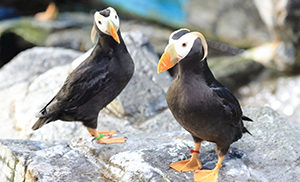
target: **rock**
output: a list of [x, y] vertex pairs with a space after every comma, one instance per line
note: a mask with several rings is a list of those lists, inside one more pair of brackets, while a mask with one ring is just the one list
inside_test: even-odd
[[[42, 142], [23, 140], [0, 140], [0, 168], [5, 169], [1, 174], [1, 178], [5, 181], [17, 181], [33, 179], [38, 182], [47, 181], [86, 181], [87, 178], [91, 181], [165, 181], [167, 180], [174, 181], [193, 181], [193, 172], [183, 173], [179, 173], [169, 167], [170, 163], [191, 157], [189, 150], [194, 144], [190, 135], [185, 131], [155, 132], [155, 127], [151, 134], [139, 134], [125, 133], [128, 137], [127, 142], [123, 144], [101, 145], [90, 138], [75, 137], [69, 143], [61, 142]], [[219, 177], [219, 181], [227, 182], [232, 181], [297, 181], [300, 173], [299, 162], [300, 132], [296, 129], [292, 127], [273, 110], [267, 107], [244, 107], [244, 114], [254, 119], [253, 123], [246, 122], [246, 126], [254, 136], [245, 134], [242, 139], [231, 145], [230, 149], [223, 162], [223, 166], [220, 170]], [[201, 148], [200, 159], [204, 168], [213, 168], [218, 159], [212, 143], [204, 142]]]
[[[84, 51], [88, 49], [92, 46], [89, 35], [93, 24], [93, 20], [92, 16], [86, 13], [60, 13], [56, 21], [39, 21], [31, 17], [20, 17], [22, 18], [4, 20], [0, 22], [0, 46], [2, 47], [0, 51], [0, 66], [4, 65], [12, 59], [16, 55], [20, 52], [34, 46], [44, 46], [46, 41], [46, 45], [53, 46], [63, 46], [66, 48], [72, 48]], [[76, 30], [71, 31], [70, 29], [75, 28], [76, 26]], [[78, 33], [74, 37], [74, 32]]]
[[300, 110], [300, 91], [299, 87], [300, 83], [300, 76], [289, 76], [291, 77], [283, 76], [272, 76], [272, 78], [269, 78], [271, 76], [266, 76], [267, 78], [261, 78], [260, 81], [256, 81], [244, 86], [239, 89], [239, 95], [241, 95], [241, 104], [246, 105], [269, 106], [278, 112], [283, 116], [288, 119], [288, 120], [292, 125], [300, 127], [300, 113], [296, 111]]
[[[0, 165], [3, 170], [0, 177], [2, 181], [51, 181], [55, 180], [64, 181], [85, 181], [88, 179], [92, 179], [98, 181], [103, 179], [101, 171], [92, 164], [87, 158], [76, 151], [71, 149], [66, 143], [58, 142], [38, 142], [32, 141], [10, 140], [2, 140], [0, 149], [1, 153]], [[80, 172], [85, 171], [85, 174]]]
[[170, 34], [172, 33], [172, 29], [170, 28], [164, 27], [160, 25], [153, 23], [145, 21], [137, 20], [125, 20], [121, 22], [121, 31], [124, 32], [130, 32], [135, 31], [133, 32], [139, 31], [146, 35], [149, 39], [154, 49], [157, 54], [162, 55], [166, 46], [167, 46]]
[[163, 111], [164, 112], [158, 114], [153, 118], [147, 120], [139, 126], [139, 129], [144, 131], [145, 132], [149, 133], [156, 132], [168, 132], [175, 131], [184, 130], [176, 120], [174, 120], [174, 118], [170, 110], [168, 109], [167, 109]]
[[260, 45], [271, 40], [271, 37], [266, 27], [262, 21], [254, 3], [251, 1], [242, 0], [244, 1], [229, 0], [225, 1], [220, 0], [207, 2], [205, 1], [182, 1], [178, 0], [174, 1], [145, 1], [137, 3], [133, 0], [129, 0], [125, 2], [119, 0], [117, 1], [108, 1], [104, 1], [109, 5], [121, 10], [120, 12], [126, 12], [131, 15], [133, 14], [142, 18], [153, 20], [162, 24], [170, 26], [176, 29], [184, 27], [202, 32], [206, 38], [242, 48], [247, 48]]
[[90, 29], [69, 29], [63, 30], [56, 32], [50, 34], [45, 41], [45, 45], [48, 47], [60, 47], [77, 50], [82, 51], [86, 51], [92, 47], [91, 37], [90, 39], [91, 26]]
[[[101, 145], [90, 136], [80, 122], [66, 122], [58, 121], [51, 123], [32, 133], [30, 128], [35, 120], [35, 115], [56, 93], [71, 70], [88, 56], [90, 52], [84, 54], [70, 50], [58, 48], [34, 48], [22, 53], [0, 70], [0, 78], [4, 85], [0, 91], [1, 102], [0, 109], [0, 137], [5, 139], [0, 139], [0, 169], [3, 169], [0, 178], [6, 181], [73, 181], [115, 181], [164, 181], [168, 179], [172, 181], [192, 181], [193, 173], [179, 173], [169, 168], [169, 164], [190, 157], [189, 149], [193, 148], [194, 144], [190, 134], [182, 129], [175, 120], [168, 109], [165, 99], [166, 92], [172, 80], [168, 73], [156, 74], [156, 66], [158, 58], [148, 40], [141, 32], [121, 33], [136, 65], [135, 74], [126, 88], [113, 103], [99, 114], [98, 130], [115, 129], [120, 130], [116, 136], [127, 136], [127, 142], [123, 144]], [[244, 107], [244, 113], [255, 121], [244, 123], [253, 136], [245, 134], [243, 138], [232, 145], [223, 163], [219, 177], [220, 181], [271, 181], [275, 179], [281, 181], [292, 181], [299, 178], [299, 144], [300, 135], [298, 130], [292, 127], [273, 110], [269, 108], [255, 107]], [[218, 159], [212, 143], [204, 142], [201, 151], [200, 159], [203, 164], [204, 168], [213, 168]], [[19, 140], [11, 140], [6, 138], [13, 138]], [[20, 138], [32, 140], [20, 140]], [[71, 62], [76, 56], [76, 60]]]
[[[262, 19], [266, 25], [273, 38], [272, 42], [253, 48], [246, 52], [244, 56], [248, 57], [258, 61], [265, 65], [270, 67], [275, 68], [281, 71], [295, 72], [299, 73], [299, 69], [300, 65], [299, 57], [300, 53], [299, 48], [300, 43], [299, 40], [299, 29], [300, 25], [299, 21], [299, 1], [291, 0], [267, 0], [263, 2], [256, 0], [254, 2], [257, 8]], [[264, 10], [268, 9], [268, 11]]]
[[[52, 98], [63, 82], [61, 79], [50, 79], [61, 76], [65, 78], [67, 76], [68, 70], [64, 69], [63, 71], [56, 67], [57, 72], [53, 72], [53, 75], [46, 75], [44, 80], [37, 79], [39, 75], [56, 66], [68, 64], [82, 53], [80, 53], [72, 50], [51, 48], [42, 48], [36, 47], [21, 53], [10, 62], [0, 69], [0, 75], [0, 97], [1, 101], [0, 108], [1, 121], [0, 122], [2, 127], [0, 127], [1, 138], [10, 138], [15, 139], [24, 137], [24, 135], [19, 133], [24, 129], [25, 126], [28, 127], [28, 121], [35, 118], [36, 113], [43, 107], [41, 104], [46, 104], [47, 100]], [[36, 83], [35, 79], [40, 80], [39, 84]], [[37, 94], [38, 91], [44, 94]]]
[[68, 48], [76, 50], [83, 51], [83, 52], [88, 50], [93, 46], [90, 36], [93, 24], [93, 15], [87, 13], [79, 12], [63, 12], [65, 13], [60, 13], [57, 21], [61, 21], [68, 22], [73, 25], [72, 28], [62, 29], [58, 31], [51, 32], [45, 41], [45, 45], [49, 47], [61, 47]]
[[16, 55], [20, 52], [34, 46], [35, 45], [31, 43], [26, 41], [21, 37], [15, 34], [10, 32], [5, 32], [7, 33], [3, 33], [0, 37], [0, 47], [1, 45], [0, 54], [0, 68], [8, 62]]
[[[8, 133], [3, 130], [3, 138], [31, 138], [37, 140], [69, 140], [75, 136], [88, 136], [88, 134], [82, 126], [80, 122], [75, 123], [57, 122], [51, 123], [35, 132], [32, 132], [31, 127], [36, 120], [35, 116], [38, 112], [59, 90], [68, 74], [91, 53], [82, 54], [71, 50], [56, 48], [34, 48], [20, 54], [0, 71], [0, 79], [3, 83], [3, 90], [1, 90], [3, 101], [0, 107], [3, 107], [3, 112], [0, 112], [1, 116], [7, 120], [0, 121], [10, 123], [7, 127], [19, 134]], [[102, 111], [114, 117], [106, 117], [106, 119], [102, 119], [102, 115], [99, 116], [99, 129], [110, 127], [109, 129], [115, 129], [115, 125], [124, 126], [134, 123], [141, 123], [165, 109], [167, 105], [165, 98], [165, 94], [172, 80], [168, 73], [158, 74], [156, 73], [158, 58], [149, 41], [142, 33], [136, 32], [130, 33], [123, 33], [123, 38], [134, 61], [136, 70], [132, 79], [123, 92], [117, 97], [115, 101]], [[123, 124], [115, 124], [116, 118], [122, 119]], [[80, 57], [71, 64], [75, 57]], [[15, 75], [14, 72], [17, 72], [17, 76], [14, 80]], [[11, 91], [15, 95], [8, 95]], [[22, 69], [25, 67], [29, 67], [29, 69]], [[129, 128], [129, 130], [134, 130], [134, 128]], [[55, 64], [57, 67], [52, 68]], [[112, 126], [108, 125], [112, 122]], [[120, 130], [124, 129], [120, 126]]]
[[[165, 99], [165, 95], [169, 86], [173, 80], [168, 73], [157, 74], [157, 68], [158, 58], [151, 45], [147, 37], [139, 32], [132, 33], [122, 34], [127, 47], [129, 52], [130, 53], [135, 64], [135, 72], [131, 80], [116, 100], [121, 102], [124, 109], [124, 116], [130, 116], [134, 118], [136, 122], [142, 121], [148, 118], [154, 116], [158, 112], [163, 110], [168, 107]], [[129, 121], [132, 118], [128, 117]]]
[[21, 53], [17, 56], [8, 64], [1, 68], [0, 83], [1, 81], [0, 89], [8, 88], [14, 84], [26, 81], [27, 82], [32, 82], [34, 78], [39, 75], [51, 68], [56, 67], [54, 66], [64, 65], [69, 63], [80, 55], [81, 53], [72, 50], [64, 49], [46, 48], [36, 47]]
[[[247, 84], [254, 80], [262, 73], [264, 69], [263, 65], [251, 59], [248, 59], [238, 55], [234, 56], [226, 56], [212, 57], [208, 57], [208, 64], [211, 70], [218, 81], [219, 81], [225, 86], [232, 91], [235, 91], [242, 86]], [[171, 74], [175, 77], [178, 71], [177, 64], [172, 70]]]
[[267, 41], [271, 38], [257, 11], [256, 7], [252, 1], [243, 1], [229, 0], [225, 1], [219, 0], [221, 1], [213, 1], [207, 2], [193, 1], [187, 2], [186, 11], [188, 14], [186, 21], [188, 22], [187, 25], [197, 29], [201, 30], [208, 39], [216, 40], [221, 42], [226, 43], [232, 46], [243, 48], [251, 47], [259, 45]]
[[212, 58], [208, 59], [208, 63], [212, 71], [217, 79], [228, 88], [233, 91], [237, 90], [240, 87], [247, 84], [258, 77], [258, 76], [264, 69], [264, 68], [261, 64], [254, 61], [250, 59], [246, 59], [240, 56], [226, 56], [222, 57]]

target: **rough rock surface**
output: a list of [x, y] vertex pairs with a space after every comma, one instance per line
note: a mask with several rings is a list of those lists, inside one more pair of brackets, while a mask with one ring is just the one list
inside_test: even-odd
[[[246, 59], [240, 56], [227, 56], [225, 57], [220, 57], [208, 59], [208, 63], [214, 74], [217, 79], [224, 85], [228, 88], [233, 91], [242, 86], [247, 84], [251, 81], [255, 79], [264, 69], [264, 67], [259, 63], [255, 62], [255, 61], [250, 59]], [[231, 68], [229, 69], [223, 69], [225, 68]]]
[[0, 89], [6, 88], [18, 83], [26, 81], [28, 82], [32, 82], [34, 78], [48, 70], [56, 66], [68, 64], [80, 55], [83, 54], [76, 51], [67, 49], [61, 49], [49, 48], [47, 49], [39, 47], [34, 47], [29, 51], [25, 51], [16, 56], [10, 64], [5, 66], [1, 68], [1, 72], [0, 81], [1, 82]]
[[150, 19], [169, 26], [177, 28], [185, 27], [196, 30], [201, 31], [207, 38], [229, 44], [233, 46], [244, 47], [251, 47], [259, 45], [264, 42], [267, 42], [271, 37], [266, 27], [262, 21], [253, 1], [241, 0], [226, 0], [202, 1], [192, 0], [186, 1], [182, 0], [166, 1], [142, 1], [137, 4], [135, 0], [122, 1], [118, 0], [110, 1], [106, 0], [105, 2], [109, 5], [121, 10], [131, 15], [133, 14], [141, 17], [145, 19]]
[[242, 0], [237, 1], [235, 0], [228, 0], [224, 1], [220, 0], [214, 1], [197, 1], [193, 0], [188, 2], [186, 7], [188, 16], [186, 21], [188, 26], [201, 30], [207, 38], [229, 44], [229, 45], [239, 47], [251, 47], [259, 45], [267, 41], [271, 38], [265, 26], [262, 21], [254, 4], [252, 1]]
[[300, 127], [300, 113], [296, 111], [300, 110], [300, 87], [299, 89], [300, 81], [300, 76], [292, 76], [288, 77], [283, 75], [282, 77], [278, 77], [271, 79], [262, 79], [258, 82], [253, 82], [240, 88], [238, 93], [242, 96], [241, 102], [246, 105], [267, 106], [271, 107], [278, 112], [283, 116], [288, 119], [289, 122], [293, 125]]
[[[168, 109], [165, 100], [165, 93], [172, 79], [168, 73], [156, 74], [156, 66], [158, 59], [148, 40], [143, 34], [136, 32], [122, 34], [135, 63], [137, 70], [129, 84], [116, 100], [99, 114], [98, 129], [104, 130], [109, 129], [119, 130], [118, 136], [126, 136], [128, 140], [123, 144], [101, 145], [92, 139], [80, 122], [66, 122], [58, 121], [48, 124], [33, 133], [30, 128], [36, 119], [35, 115], [56, 93], [71, 70], [88, 56], [90, 52], [84, 54], [60, 48], [34, 48], [22, 53], [0, 70], [0, 77], [6, 86], [1, 87], [0, 131], [0, 179], [4, 181], [61, 181], [121, 181], [164, 181], [168, 179], [172, 181], [192, 181], [193, 176], [192, 172], [181, 174], [176, 172], [168, 167], [170, 163], [190, 157], [189, 149], [193, 148], [193, 142], [191, 136], [179, 126]], [[292, 181], [298, 177], [299, 172], [299, 132], [292, 127], [275, 112], [269, 108], [246, 107], [244, 110], [245, 114], [253, 119], [254, 123], [246, 123], [247, 128], [252, 132], [253, 136], [245, 135], [243, 139], [233, 144], [224, 162], [220, 172], [220, 181], [281, 181]], [[213, 168], [217, 160], [213, 144], [204, 142], [201, 152], [200, 158], [205, 168]], [[14, 77], [8, 73], [14, 74], [17, 72], [18, 77], [13, 81]], [[6, 81], [3, 76], [10, 75]], [[72, 62], [75, 56], [79, 58]], [[36, 51], [40, 54], [33, 56]]]
[[[46, 48], [48, 49], [36, 47], [21, 53], [17, 56], [8, 64], [1, 68], [0, 73], [0, 96], [1, 102], [0, 106], [1, 112], [1, 126], [0, 128], [1, 138], [21, 138], [19, 130], [24, 129], [24, 121], [29, 121], [29, 118], [35, 118], [35, 114], [40, 110], [42, 106], [40, 101], [53, 97], [54, 92], [59, 90], [59, 85], [56, 83], [62, 83], [61, 79], [54, 80], [50, 78], [44, 80], [40, 80], [40, 84], [36, 85], [36, 79], [39, 80], [38, 76], [41, 74], [54, 67], [59, 72], [55, 72], [56, 78], [61, 77], [66, 77], [68, 69], [59, 70], [59, 65], [63, 66], [70, 63], [82, 53], [76, 51], [64, 49]], [[44, 95], [36, 95], [35, 85], [42, 89], [38, 90]], [[31, 113], [27, 111], [31, 108], [33, 108]], [[52, 90], [53, 87], [58, 90]], [[65, 76], [61, 74], [65, 72]], [[51, 93], [47, 95], [47, 91]]]
[[[147, 134], [143, 133], [137, 134], [126, 132], [127, 142], [123, 144], [101, 145], [90, 138], [74, 137], [70, 142], [43, 142], [23, 140], [0, 140], [0, 167], [1, 171], [0, 176], [3, 181], [21, 181], [25, 180], [44, 181], [161, 181], [166, 181], [165, 179], [172, 181], [193, 181], [193, 172], [179, 173], [167, 166], [171, 163], [190, 157], [189, 149], [193, 147], [193, 142], [191, 137], [186, 131], [158, 132], [154, 129], [151, 134]], [[273, 110], [267, 107], [263, 108], [259, 107], [246, 107], [243, 112], [248, 116], [255, 120], [253, 123], [246, 123], [247, 128], [252, 132], [253, 136], [245, 134], [242, 139], [232, 145], [223, 163], [223, 167], [220, 170], [219, 181], [229, 182], [234, 181], [287, 181], [296, 182], [300, 176], [299, 149], [300, 145], [299, 141], [300, 137], [299, 131], [292, 127]], [[200, 159], [204, 168], [213, 168], [217, 161], [217, 157], [214, 151], [214, 145], [210, 143], [204, 142], [201, 148]]]
[[300, 9], [299, 5], [300, 1], [298, 0], [266, 0], [264, 1], [257, 0], [253, 1], [256, 6], [263, 21], [264, 22], [273, 38], [271, 42], [262, 45], [246, 51], [244, 55], [262, 63], [266, 65], [277, 69], [282, 71], [295, 72], [299, 73], [299, 69], [300, 65], [299, 58], [300, 53], [299, 49], [300, 43], [299, 39], [300, 25], [299, 21], [300, 15], [299, 13]]
[[[3, 89], [0, 91], [3, 98], [3, 102], [0, 107], [4, 110], [0, 113], [5, 119], [0, 121], [10, 123], [9, 125], [3, 128], [3, 138], [26, 138], [31, 137], [35, 139], [54, 140], [61, 138], [68, 140], [75, 136], [82, 135], [87, 132], [81, 127], [81, 123], [73, 123], [58, 122], [55, 124], [50, 123], [47, 127], [43, 128], [32, 134], [31, 126], [36, 120], [35, 115], [59, 90], [68, 74], [82, 61], [89, 55], [89, 52], [85, 54], [70, 50], [58, 48], [33, 48], [21, 54], [0, 70], [0, 80], [3, 80]], [[104, 112], [117, 117], [125, 119], [129, 122], [137, 123], [154, 116], [158, 112], [164, 110], [167, 106], [165, 99], [165, 93], [172, 80], [167, 72], [160, 74], [156, 74], [156, 66], [158, 58], [150, 44], [149, 40], [141, 33], [137, 32], [123, 33], [123, 38], [134, 61], [136, 70], [133, 77], [128, 85], [115, 101], [106, 108]], [[82, 56], [71, 65], [71, 61], [80, 55]], [[11, 133], [5, 132], [8, 129], [15, 131]], [[17, 75], [14, 72], [18, 74], [17, 80], [12, 78]], [[62, 131], [57, 128], [68, 128]], [[49, 69], [54, 65], [61, 65], [56, 67]], [[15, 93], [7, 95], [10, 92]], [[100, 116], [99, 120], [103, 121]]]

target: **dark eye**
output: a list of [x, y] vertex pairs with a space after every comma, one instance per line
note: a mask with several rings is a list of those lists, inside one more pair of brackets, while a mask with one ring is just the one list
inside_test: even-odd
[[103, 23], [100, 21], [97, 22], [101, 25]]
[[115, 15], [115, 19], [117, 19], [117, 15]]
[[184, 43], [183, 42], [182, 47], [186, 47], [187, 45], [188, 44]]

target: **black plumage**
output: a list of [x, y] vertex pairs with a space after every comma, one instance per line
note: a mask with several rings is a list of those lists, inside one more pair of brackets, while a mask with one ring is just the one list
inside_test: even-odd
[[[242, 137], [243, 133], [250, 132], [244, 127], [243, 120], [252, 121], [251, 119], [243, 115], [238, 101], [232, 93], [218, 81], [214, 77], [208, 66], [206, 57], [207, 45], [203, 36], [189, 31], [185, 29], [181, 29], [171, 34], [169, 44], [158, 66], [158, 72], [164, 71], [175, 65], [178, 61], [178, 75], [169, 88], [166, 98], [169, 107], [176, 120], [192, 135], [196, 145], [191, 159], [171, 164], [171, 167], [179, 171], [185, 171], [196, 170], [195, 175], [195, 180], [200, 180], [217, 181], [218, 170], [221, 166], [221, 163], [228, 150], [230, 145]], [[198, 158], [199, 149], [203, 140], [216, 143], [216, 149], [219, 159], [215, 169], [211, 171], [205, 170], [197, 170], [202, 168], [202, 166]], [[189, 50], [184, 49], [190, 47]]]
[[[115, 133], [115, 131], [110, 131], [96, 132], [98, 114], [101, 109], [109, 104], [112, 100], [116, 98], [125, 87], [131, 78], [134, 72], [134, 64], [130, 55], [128, 52], [117, 26], [115, 27], [118, 37], [116, 38], [109, 34], [101, 32], [96, 23], [94, 27], [99, 37], [98, 41], [90, 56], [84, 61], [68, 76], [59, 92], [54, 97], [40, 112], [39, 118], [32, 128], [34, 131], [45, 124], [55, 120], [72, 121], [81, 121], [84, 126], [88, 127], [90, 133], [98, 138], [100, 134], [109, 135]], [[99, 12], [98, 16], [105, 20], [105, 18], [109, 19], [112, 12], [114, 12], [114, 9], [109, 8]], [[108, 137], [97, 140], [101, 143], [111, 143], [123, 141], [125, 139], [119, 140], [113, 140], [116, 138]], [[113, 19], [118, 15], [114, 15]], [[95, 22], [97, 18], [95, 15]], [[119, 44], [117, 41], [118, 38]]]

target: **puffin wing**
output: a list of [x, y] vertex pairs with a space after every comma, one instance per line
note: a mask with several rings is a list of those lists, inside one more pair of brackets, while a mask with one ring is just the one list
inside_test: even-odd
[[240, 125], [240, 121], [242, 116], [242, 112], [238, 101], [235, 97], [231, 92], [230, 90], [225, 87], [211, 87], [212, 90], [217, 96], [220, 100], [224, 108], [223, 113], [224, 111], [224, 118], [223, 122], [234, 125]]
[[71, 110], [78, 107], [82, 105], [94, 97], [98, 93], [105, 88], [110, 79], [108, 68], [109, 62], [103, 61], [100, 63], [94, 64], [90, 64], [90, 62], [84, 62], [80, 65], [69, 75], [64, 84], [60, 90], [54, 98], [47, 104], [43, 110], [56, 110], [56, 109]]

